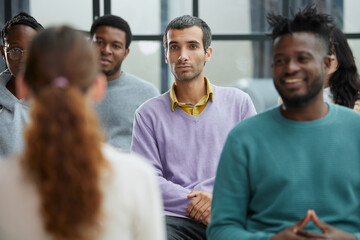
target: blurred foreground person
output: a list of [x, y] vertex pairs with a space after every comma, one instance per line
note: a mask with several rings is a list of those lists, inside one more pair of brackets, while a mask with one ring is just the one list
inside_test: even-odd
[[25, 151], [20, 155], [14, 155], [0, 162], [0, 239], [21, 239], [34, 240], [57, 239], [165, 239], [165, 234], [160, 194], [154, 173], [150, 166], [137, 156], [121, 153], [102, 143], [103, 138], [91, 105], [92, 101], [99, 101], [105, 95], [106, 77], [99, 73], [98, 60], [96, 52], [82, 34], [68, 27], [48, 28], [35, 37], [29, 49], [24, 76], [18, 76], [16, 82], [19, 96], [32, 99], [30, 123], [25, 132]]

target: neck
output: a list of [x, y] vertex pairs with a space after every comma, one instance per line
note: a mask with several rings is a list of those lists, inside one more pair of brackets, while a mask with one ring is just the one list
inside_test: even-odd
[[206, 95], [206, 83], [204, 78], [202, 75], [202, 77], [195, 80], [189, 81], [179, 81], [175, 79], [175, 90], [176, 96], [179, 102], [189, 103], [194, 104], [194, 105], [198, 103], [201, 98], [205, 95]]
[[331, 75], [332, 74], [328, 74], [325, 76], [324, 83], [324, 88], [330, 87], [329, 86], [329, 82]]
[[328, 112], [328, 105], [323, 101], [323, 97], [322, 90], [321, 92], [317, 97], [317, 98], [307, 104], [306, 106], [298, 108], [292, 108], [286, 107], [285, 103], [281, 105], [280, 110], [280, 114], [281, 112], [282, 116], [288, 119], [296, 121], [311, 121], [319, 119], [325, 116]]
[[112, 75], [108, 76], [105, 77], [107, 77], [107, 81], [111, 81], [116, 79], [120, 77], [121, 75], [121, 70], [119, 70], [119, 71]]
[[16, 96], [16, 92], [15, 77], [13, 76], [11, 76], [11, 79], [7, 82], [6, 87], [14, 96]]

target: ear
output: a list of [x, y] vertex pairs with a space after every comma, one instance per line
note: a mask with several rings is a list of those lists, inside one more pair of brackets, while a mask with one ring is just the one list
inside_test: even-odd
[[164, 53], [165, 57], [165, 61], [167, 65], [169, 62], [168, 63], [167, 53], [167, 49], [165, 49]]
[[96, 78], [92, 86], [91, 92], [91, 96], [95, 103], [96, 102], [100, 102], [104, 97], [106, 93], [107, 86], [107, 82], [106, 77], [103, 73], [99, 73], [96, 77]]
[[15, 81], [16, 87], [16, 97], [20, 99], [27, 100], [29, 100], [31, 96], [31, 92], [28, 86], [25, 81], [23, 74], [19, 74], [21, 73], [17, 74]]
[[323, 63], [325, 75], [326, 73], [327, 75], [330, 69], [331, 64], [331, 60], [330, 56], [325, 56], [323, 60]]
[[212, 54], [212, 47], [210, 46], [206, 49], [205, 56], [205, 62], [209, 62], [211, 58]]
[[125, 59], [129, 53], [130, 52], [130, 48], [128, 48], [125, 50], [124, 59]]

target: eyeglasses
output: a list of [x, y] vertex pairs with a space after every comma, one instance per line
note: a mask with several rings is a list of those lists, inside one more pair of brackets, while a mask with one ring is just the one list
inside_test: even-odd
[[8, 51], [7, 52], [9, 58], [14, 61], [20, 60], [26, 51], [27, 50], [23, 50], [18, 48], [14, 48]]

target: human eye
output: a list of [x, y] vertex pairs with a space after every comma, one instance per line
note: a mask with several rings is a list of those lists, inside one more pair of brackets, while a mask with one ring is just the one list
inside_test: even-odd
[[309, 61], [311, 59], [309, 57], [305, 56], [300, 56], [299, 55], [298, 60], [300, 63], [305, 63]]
[[285, 64], [285, 59], [283, 58], [277, 58], [274, 60], [274, 64], [276, 65], [280, 65]]
[[115, 49], [121, 49], [122, 47], [120, 45], [114, 44], [111, 46]]
[[170, 48], [172, 50], [177, 50], [178, 48], [178, 46], [176, 45], [171, 45]]
[[13, 54], [19, 54], [23, 52], [24, 51], [18, 48], [14, 48], [8, 51], [10, 52], [8, 53]]
[[105, 42], [101, 41], [98, 40], [94, 42], [95, 44], [99, 46], [103, 46], [105, 44], [103, 43]]
[[199, 47], [195, 44], [191, 44], [189, 47], [191, 48], [189, 49], [197, 49]]

